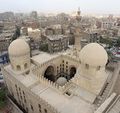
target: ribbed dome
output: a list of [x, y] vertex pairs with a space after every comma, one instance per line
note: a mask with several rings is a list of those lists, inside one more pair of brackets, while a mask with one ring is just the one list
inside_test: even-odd
[[16, 56], [20, 56], [24, 55], [28, 53], [29, 55], [30, 51], [30, 48], [28, 44], [22, 39], [17, 39], [13, 41], [10, 45], [8, 49], [9, 55]]
[[63, 77], [59, 77], [56, 82], [58, 84], [61, 86], [65, 85], [66, 82], [67, 84], [67, 79]]
[[108, 58], [107, 52], [105, 50], [102, 46], [97, 43], [91, 43], [87, 45], [81, 50], [80, 55], [80, 59], [82, 63], [91, 65], [92, 66], [105, 66], [107, 62]]

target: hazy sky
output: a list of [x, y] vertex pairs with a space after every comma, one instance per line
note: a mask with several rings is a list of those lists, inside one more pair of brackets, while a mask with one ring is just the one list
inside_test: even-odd
[[34, 10], [41, 12], [51, 12], [58, 11], [56, 12], [65, 11], [74, 11], [79, 7], [80, 7], [83, 13], [120, 13], [120, 0], [0, 0], [0, 12], [7, 11], [24, 12], [28, 12]]

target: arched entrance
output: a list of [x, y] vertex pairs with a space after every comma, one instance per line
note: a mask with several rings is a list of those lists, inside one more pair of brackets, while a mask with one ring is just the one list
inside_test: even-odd
[[74, 66], [70, 68], [70, 78], [73, 78], [75, 76], [76, 72], [76, 66], [75, 68]]
[[55, 71], [53, 66], [48, 66], [46, 70], [45, 71], [44, 76], [45, 78], [54, 82], [55, 80], [54, 71]]
[[20, 65], [17, 65], [16, 67], [19, 72], [21, 69]]

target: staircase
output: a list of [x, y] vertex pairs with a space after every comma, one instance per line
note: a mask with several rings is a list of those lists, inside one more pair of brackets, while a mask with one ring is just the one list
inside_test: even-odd
[[101, 95], [98, 97], [97, 98], [94, 103], [96, 108], [97, 109], [105, 100], [110, 90], [111, 84], [109, 83], [107, 83]]
[[104, 113], [120, 113], [120, 96], [118, 96], [118, 97], [115, 102], [116, 103], [111, 104], [113, 105]]
[[[117, 66], [116, 64], [116, 67], [111, 78], [107, 84], [106, 85], [101, 95], [98, 97], [97, 98], [94, 103], [96, 108], [98, 108], [105, 100], [105, 99], [109, 97], [112, 92], [117, 79], [119, 75], [119, 72], [120, 68], [119, 70], [120, 66], [120, 61]], [[119, 111], [118, 113], [120, 113]], [[120, 106], [119, 105], [119, 107], [120, 107]], [[111, 113], [112, 113], [112, 112], [111, 111]]]

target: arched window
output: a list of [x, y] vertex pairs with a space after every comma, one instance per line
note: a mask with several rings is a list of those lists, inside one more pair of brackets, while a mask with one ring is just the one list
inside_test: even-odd
[[87, 64], [85, 64], [85, 68], [88, 69], [89, 69], [89, 65]]
[[47, 111], [48, 110], [44, 109], [44, 113], [47, 113]]
[[29, 66], [28, 65], [26, 62], [24, 65], [24, 69], [25, 69]]
[[81, 64], [81, 60], [79, 60], [80, 65]]
[[31, 106], [31, 110], [34, 111], [32, 104]]
[[20, 65], [18, 65], [16, 66], [18, 71], [22, 69], [21, 68]]
[[41, 105], [39, 104], [38, 103], [39, 111], [41, 113]]
[[101, 67], [99, 65], [97, 68], [97, 71], [99, 71]]

